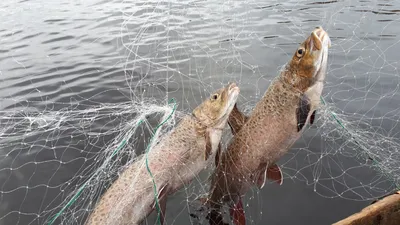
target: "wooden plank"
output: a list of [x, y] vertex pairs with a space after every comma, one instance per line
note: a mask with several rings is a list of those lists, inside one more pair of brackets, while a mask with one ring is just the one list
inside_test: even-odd
[[365, 208], [361, 211], [355, 214], [354, 214], [347, 218], [333, 224], [334, 225], [400, 225], [400, 191], [396, 192], [396, 193], [389, 195]]

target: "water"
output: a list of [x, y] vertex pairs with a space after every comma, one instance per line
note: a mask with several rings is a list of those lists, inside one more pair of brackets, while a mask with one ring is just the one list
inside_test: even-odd
[[[330, 51], [329, 68], [324, 95], [329, 102], [350, 115], [368, 118], [388, 118], [387, 120], [371, 121], [371, 125], [379, 126], [389, 134], [397, 134], [398, 104], [399, 63], [398, 59], [400, 27], [400, 3], [395, 1], [262, 1], [241, 1], [193, 0], [160, 2], [156, 1], [100, 1], [96, 0], [76, 1], [20, 1], [5, 0], [0, 3], [0, 110], [5, 111], [37, 112], [54, 111], [70, 106], [78, 110], [97, 106], [102, 103], [124, 103], [154, 97], [164, 102], [173, 97], [179, 102], [179, 109], [188, 112], [201, 102], [212, 91], [231, 81], [237, 82], [241, 88], [240, 104], [251, 106], [264, 92], [283, 64], [289, 60], [293, 52], [315, 26], [322, 25], [331, 36], [332, 47]], [[51, 143], [61, 152], [41, 151], [41, 144], [10, 149], [3, 142], [0, 163], [1, 198], [0, 209], [0, 224], [42, 224], [44, 220], [34, 220], [42, 209], [54, 208], [60, 204], [60, 196], [54, 199], [62, 188], [61, 184], [69, 179], [87, 165], [80, 150], [88, 146], [83, 137], [74, 137], [69, 134], [59, 133], [60, 139]], [[330, 224], [351, 214], [366, 206], [370, 202], [321, 197], [330, 193], [321, 189], [314, 193], [314, 186], [295, 179], [285, 179], [282, 187], [271, 184], [258, 193], [249, 194], [255, 196], [246, 210], [255, 224]], [[168, 223], [188, 224], [190, 219], [181, 198], [173, 197], [168, 203]], [[315, 130], [311, 130], [298, 142], [297, 147], [306, 147], [311, 151], [317, 151], [325, 147]], [[112, 123], [99, 123], [92, 130], [106, 130], [116, 125]], [[374, 176], [374, 171], [364, 169], [357, 172], [360, 178]], [[306, 164], [300, 156], [294, 163]], [[60, 166], [59, 161], [71, 162]], [[292, 168], [296, 167], [289, 163], [286, 167]], [[73, 145], [75, 149], [67, 148]]]

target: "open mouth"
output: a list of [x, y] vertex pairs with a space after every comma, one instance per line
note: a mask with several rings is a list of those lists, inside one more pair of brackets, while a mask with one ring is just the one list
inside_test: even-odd
[[327, 33], [322, 27], [316, 27], [314, 31], [313, 29], [312, 36], [313, 42], [316, 49], [320, 50], [320, 53], [317, 60], [316, 67], [317, 71], [315, 72], [314, 77], [315, 81], [323, 81], [326, 68], [326, 62], [328, 51], [326, 48], [329, 48], [331, 45], [331, 41], [328, 34]]
[[223, 110], [223, 112], [218, 119], [219, 122], [221, 122], [225, 120], [229, 117], [231, 111], [236, 103], [236, 100], [239, 94], [240, 90], [238, 86], [234, 83], [230, 83], [228, 86], [227, 102], [224, 107]]
[[323, 46], [323, 45], [327, 44], [329, 49], [330, 46], [331, 48], [331, 41], [326, 31], [324, 31], [322, 27], [318, 26], [320, 27], [316, 27], [312, 34], [311, 34], [314, 41], [314, 47], [315, 45], [316, 49], [321, 50]]
[[228, 101], [232, 102], [229, 104], [234, 104], [235, 101], [240, 91], [239, 87], [234, 83], [232, 83], [230, 84], [229, 85], [228, 93], [230, 100]]
[[230, 83], [229, 86], [228, 90], [228, 94], [230, 95], [234, 92], [239, 92], [239, 87], [234, 83]]
[[240, 90], [238, 86], [234, 83], [230, 83], [228, 87], [228, 102], [226, 106], [226, 110], [231, 109], [232, 109], [236, 102], [236, 100], [239, 94]]

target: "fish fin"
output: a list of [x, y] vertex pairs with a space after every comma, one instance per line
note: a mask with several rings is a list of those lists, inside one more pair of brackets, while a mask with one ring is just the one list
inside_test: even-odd
[[207, 161], [212, 152], [212, 147], [211, 138], [209, 132], [206, 132], [205, 135], [206, 142], [205, 157], [205, 161]]
[[246, 223], [245, 215], [243, 207], [242, 199], [240, 197], [238, 202], [234, 204], [232, 208], [230, 208], [230, 214], [232, 220], [233, 218], [233, 223], [236, 225], [245, 225]]
[[283, 183], [283, 176], [282, 172], [280, 168], [277, 164], [274, 164], [269, 167], [268, 167], [267, 171], [267, 175], [268, 179], [276, 181], [280, 185], [284, 184]]
[[160, 218], [160, 224], [163, 225], [165, 221], [165, 216], [166, 206], [167, 198], [165, 197], [161, 199], [160, 200], [160, 215], [161, 213]]
[[299, 103], [299, 105], [296, 111], [297, 117], [297, 126], [299, 132], [304, 126], [307, 120], [308, 114], [309, 114], [311, 105], [310, 104], [307, 96], [305, 95], [304, 95], [300, 98]]
[[257, 187], [260, 189], [262, 189], [264, 187], [267, 177], [267, 170], [269, 170], [265, 167], [263, 167], [263, 169], [259, 172], [256, 182]]
[[[165, 198], [167, 197], [167, 188], [168, 190], [167, 186], [169, 185], [166, 184], [162, 186], [158, 191], [157, 198], [158, 203], [159, 201], [159, 205], [160, 205], [160, 201]], [[152, 209], [156, 209], [156, 201], [154, 201], [152, 208]]]
[[282, 172], [278, 165], [274, 164], [269, 167], [263, 167], [260, 171], [257, 178], [256, 183], [257, 187], [260, 189], [262, 189], [265, 185], [267, 179], [273, 180], [274, 181], [281, 185], [283, 184]]
[[[160, 213], [160, 224], [163, 225], [165, 218], [166, 204], [168, 191], [167, 184], [164, 184], [159, 190], [157, 196], [157, 200], [159, 205]], [[156, 201], [154, 201], [152, 208], [152, 210], [155, 210], [156, 208]]]
[[316, 110], [314, 110], [310, 118], [310, 124], [312, 125], [314, 122], [315, 118]]
[[247, 115], [246, 117], [242, 112], [241, 113], [237, 107], [237, 104], [235, 104], [233, 109], [229, 116], [228, 123], [231, 129], [232, 134], [234, 135], [239, 132], [239, 131], [247, 121], [248, 119]]
[[221, 152], [221, 143], [219, 143], [217, 151], [215, 157], [215, 167], [217, 167], [219, 163], [219, 160]]

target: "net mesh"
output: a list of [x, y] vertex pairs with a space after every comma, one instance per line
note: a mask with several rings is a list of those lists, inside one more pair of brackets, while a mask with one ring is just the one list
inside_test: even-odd
[[[40, 93], [41, 86], [32, 82], [36, 99], [8, 96], [1, 99], [4, 106], [0, 117], [0, 224], [44, 224], [51, 221], [55, 224], [83, 224], [96, 202], [123, 170], [143, 153], [152, 138], [157, 141], [214, 90], [232, 81], [237, 83], [241, 89], [239, 108], [249, 114], [283, 64], [287, 62], [296, 48], [316, 25], [321, 25], [330, 35], [332, 43], [329, 54], [329, 67], [323, 94], [324, 104], [318, 109], [315, 124], [309, 127], [286, 156], [279, 162], [284, 174], [284, 183], [293, 182], [313, 189], [314, 194], [327, 198], [340, 198], [355, 201], [370, 201], [397, 190], [400, 184], [399, 119], [399, 77], [397, 53], [400, 47], [399, 34], [399, 11], [388, 3], [355, 1], [338, 2], [248, 1], [180, 1], [176, 2], [144, 1], [123, 1], [94, 5], [118, 14], [118, 28], [110, 34], [116, 38], [124, 62], [117, 64], [124, 68], [123, 84], [116, 88], [105, 85], [106, 90], [89, 97], [76, 96], [69, 102], [53, 101]], [[167, 220], [169, 224], [179, 223], [177, 218], [185, 217], [191, 224], [205, 224], [205, 214], [195, 199], [207, 193], [209, 171], [204, 171], [191, 184], [186, 186], [170, 199], [180, 207], [167, 206]], [[253, 190], [247, 193], [246, 208], [249, 224], [258, 224], [268, 208], [261, 193], [269, 193], [277, 188], [271, 184], [262, 190]], [[94, 96], [103, 96], [113, 91], [119, 92], [130, 100], [116, 103], [103, 102]], [[180, 107], [156, 134], [154, 130], [174, 109], [168, 102], [172, 97]], [[223, 140], [225, 146], [231, 137], [227, 128]], [[152, 214], [146, 223], [153, 224], [156, 218]]]

